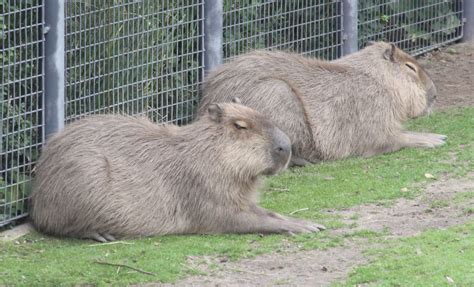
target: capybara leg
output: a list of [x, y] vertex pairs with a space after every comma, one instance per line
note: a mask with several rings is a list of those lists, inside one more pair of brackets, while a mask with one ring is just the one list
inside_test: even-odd
[[324, 230], [327, 228], [326, 227], [320, 224], [315, 223], [305, 220], [291, 217], [282, 215], [265, 209], [260, 207], [255, 207], [259, 210], [256, 212], [261, 213], [265, 213], [271, 217], [274, 217], [278, 219], [286, 221], [290, 221], [297, 222], [297, 223], [305, 225], [306, 224], [311, 225], [315, 227], [319, 230]]
[[304, 166], [309, 165], [312, 163], [304, 159], [300, 158], [299, 158], [292, 156], [290, 162], [289, 166]]
[[385, 146], [381, 148], [376, 148], [368, 150], [362, 155], [365, 157], [370, 157], [375, 155], [393, 152], [397, 151], [403, 148], [409, 147], [426, 148], [433, 148], [445, 144], [445, 140], [447, 139], [447, 136], [438, 134], [426, 133], [422, 133], [407, 131], [403, 131], [395, 138]]
[[115, 238], [115, 237], [109, 234], [103, 233], [105, 234], [101, 234], [96, 232], [90, 232], [83, 236], [85, 238], [93, 239], [93, 240], [104, 243], [117, 240]]
[[402, 132], [402, 138], [403, 138], [407, 146], [412, 147], [433, 148], [445, 144], [445, 140], [447, 139], [447, 136], [438, 134], [428, 133], [422, 133], [407, 131]]
[[266, 234], [271, 233], [294, 234], [299, 233], [311, 233], [320, 231], [320, 225], [311, 222], [295, 221], [286, 220], [280, 215], [275, 213], [267, 212], [263, 213], [259, 211], [248, 210], [237, 214], [231, 215], [233, 217], [226, 220], [222, 217], [223, 223], [219, 229], [223, 228], [217, 232], [238, 233], [262, 233]]

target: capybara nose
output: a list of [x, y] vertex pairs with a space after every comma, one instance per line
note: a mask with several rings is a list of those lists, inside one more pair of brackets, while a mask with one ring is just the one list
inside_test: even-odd
[[279, 146], [275, 148], [276, 155], [277, 154], [281, 156], [289, 156], [289, 154], [291, 150], [291, 146], [286, 146], [287, 145], [283, 146]]
[[274, 154], [281, 162], [286, 163], [288, 160], [291, 154], [291, 142], [287, 135], [277, 128], [275, 128], [274, 133], [274, 151], [273, 149]]

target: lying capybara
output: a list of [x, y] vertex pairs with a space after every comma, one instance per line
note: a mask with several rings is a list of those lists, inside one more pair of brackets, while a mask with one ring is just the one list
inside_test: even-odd
[[208, 105], [208, 113], [195, 123], [182, 127], [171, 125], [156, 125], [146, 119], [115, 115], [92, 116], [74, 123], [48, 141], [38, 162], [32, 197], [32, 208], [31, 217], [37, 229], [48, 234], [63, 236], [94, 239], [103, 242], [113, 240], [117, 237], [128, 237], [170, 234], [213, 233], [286, 233], [313, 232], [323, 229], [321, 225], [282, 216], [257, 206], [256, 193], [262, 175], [272, 175], [287, 167], [291, 152], [291, 143], [287, 136], [259, 113], [247, 107], [234, 103]]
[[436, 89], [431, 79], [415, 59], [392, 44], [377, 42], [362, 50], [332, 62], [323, 61], [285, 52], [256, 51], [238, 57], [233, 61], [219, 67], [208, 76], [205, 82], [199, 115], [204, 113], [210, 103], [217, 101], [221, 102], [230, 101], [230, 94], [239, 97], [243, 104], [255, 109], [269, 118], [288, 135], [292, 143], [293, 155], [292, 164], [301, 165], [322, 160], [332, 160], [355, 156], [369, 157], [378, 154], [396, 151], [405, 147], [426, 147], [430, 148], [444, 144], [445, 135], [405, 131], [401, 125], [405, 120], [423, 115], [429, 111], [436, 96]]

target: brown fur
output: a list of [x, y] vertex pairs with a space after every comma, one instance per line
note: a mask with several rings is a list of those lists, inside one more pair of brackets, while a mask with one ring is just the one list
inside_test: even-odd
[[116, 237], [127, 237], [163, 234], [214, 233], [250, 233], [313, 232], [323, 228], [316, 224], [282, 216], [263, 209], [257, 205], [256, 195], [261, 175], [276, 173], [287, 166], [291, 152], [291, 145], [288, 137], [260, 114], [245, 106], [233, 104], [209, 105], [209, 112], [200, 120], [188, 126], [156, 125], [145, 119], [114, 115], [93, 116], [73, 123], [60, 133], [49, 140], [38, 163], [36, 176], [33, 188], [31, 216], [36, 227], [41, 231], [49, 234], [83, 238], [93, 238], [100, 241], [112, 240]]
[[241, 99], [242, 103], [259, 111], [271, 119], [289, 136], [293, 146], [293, 160], [295, 164], [326, 160], [340, 159], [351, 156], [369, 156], [398, 150], [404, 147], [433, 147], [443, 144], [446, 137], [442, 135], [415, 133], [403, 130], [402, 124], [406, 119], [421, 116], [429, 111], [436, 96], [436, 89], [432, 81], [416, 60], [393, 45], [379, 41], [360, 51], [332, 62], [323, 61], [285, 52], [256, 51], [236, 58], [233, 62], [223, 65], [209, 75], [205, 82], [200, 110], [200, 115], [212, 101], [224, 102], [235, 96]]

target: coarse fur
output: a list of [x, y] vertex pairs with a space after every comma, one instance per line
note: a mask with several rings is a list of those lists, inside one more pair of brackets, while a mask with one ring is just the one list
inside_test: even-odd
[[429, 112], [436, 96], [436, 88], [431, 79], [415, 59], [393, 45], [383, 42], [376, 42], [357, 52], [335, 61], [330, 62], [279, 51], [256, 51], [243, 55], [211, 72], [205, 81], [199, 115], [203, 113], [210, 102], [225, 102], [235, 96], [241, 99], [242, 103], [259, 111], [269, 118], [289, 136], [293, 146], [293, 164], [301, 165], [322, 160], [334, 160], [354, 156], [369, 157], [378, 154], [396, 151], [405, 147], [435, 147], [443, 144], [446, 137], [442, 135], [410, 132], [403, 129], [402, 124], [409, 118], [415, 118]]
[[324, 228], [316, 224], [279, 215], [259, 207], [257, 203], [257, 190], [262, 174], [274, 174], [287, 167], [291, 152], [291, 144], [287, 136], [256, 111], [236, 103], [209, 105], [207, 114], [195, 123], [181, 127], [170, 125], [157, 125], [144, 118], [115, 115], [104, 115], [92, 116], [73, 123], [48, 141], [39, 160], [33, 187], [31, 217], [37, 229], [48, 234], [108, 241], [116, 238], [168, 234], [215, 233], [283, 233], [312, 232]]

